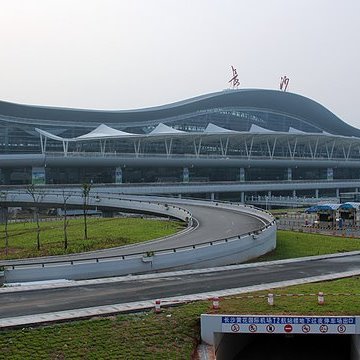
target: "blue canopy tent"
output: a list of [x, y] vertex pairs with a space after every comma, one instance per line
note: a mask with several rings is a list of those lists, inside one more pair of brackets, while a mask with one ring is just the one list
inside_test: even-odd
[[313, 205], [315, 206], [312, 206], [305, 210], [305, 213], [316, 213], [318, 210], [318, 205]]
[[350, 209], [359, 210], [360, 208], [360, 203], [356, 202], [347, 202], [342, 204], [341, 204], [339, 208], [340, 210], [344, 209], [348, 210]]
[[341, 204], [320, 204], [312, 206], [304, 211], [307, 213], [316, 213], [320, 211], [336, 211], [339, 209], [340, 205]]
[[317, 215], [318, 221], [315, 222], [324, 222], [328, 224], [330, 223], [334, 226], [336, 224], [337, 214], [340, 204], [333, 204], [330, 203], [326, 204], [320, 204], [312, 206], [304, 211], [307, 213], [316, 213]]
[[360, 208], [360, 203], [354, 202], [348, 202], [341, 205], [339, 209], [339, 217], [344, 221], [353, 225], [358, 222], [359, 218]]

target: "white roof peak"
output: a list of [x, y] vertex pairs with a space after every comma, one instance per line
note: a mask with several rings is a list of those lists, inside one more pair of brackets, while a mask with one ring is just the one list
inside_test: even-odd
[[289, 128], [288, 132], [290, 133], [294, 133], [303, 134], [307, 132], [305, 132], [292, 127], [289, 127]]
[[211, 123], [209, 123], [204, 131], [204, 133], [232, 133], [235, 131], [224, 128], [221, 127]]
[[273, 133], [274, 131], [264, 128], [254, 124], [252, 124], [249, 131], [251, 133]]
[[149, 135], [166, 134], [176, 134], [185, 133], [184, 131], [178, 130], [166, 125], [162, 123], [159, 123], [156, 127], [156, 128], [151, 131]]
[[86, 134], [76, 137], [76, 140], [98, 139], [117, 137], [133, 136], [134, 134], [129, 133], [118, 130], [110, 127], [104, 124], [100, 124], [97, 128]]

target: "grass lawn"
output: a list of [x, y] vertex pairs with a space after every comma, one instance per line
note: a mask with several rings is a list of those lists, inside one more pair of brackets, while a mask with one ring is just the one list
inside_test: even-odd
[[[137, 218], [88, 218], [88, 240], [83, 240], [83, 235], [84, 227], [82, 218], [70, 219], [68, 227], [68, 248], [66, 253], [74, 253], [126, 245], [145, 241], [169, 235], [179, 231], [184, 228], [184, 224], [179, 221], [174, 221], [150, 219]], [[8, 224], [9, 242], [9, 255], [5, 257], [5, 234], [3, 224], [0, 228], [0, 259], [10, 259], [64, 254], [64, 242], [63, 221], [40, 222], [41, 231], [40, 236], [41, 249], [39, 253], [37, 249], [36, 230], [36, 222], [12, 223]]]
[[[155, 314], [151, 311], [142, 313], [122, 315], [99, 319], [87, 320], [64, 324], [28, 329], [4, 331], [0, 332], [0, 359], [137, 359], [190, 359], [199, 339], [199, 317], [201, 313], [212, 313], [210, 301], [202, 301], [176, 307], [164, 309], [161, 314]], [[317, 305], [317, 296], [287, 297], [275, 297], [275, 305], [271, 308], [264, 297], [255, 297], [250, 299], [245, 295], [237, 296], [221, 299], [218, 313], [231, 314], [264, 314], [325, 315], [360, 315], [360, 296], [341, 296], [327, 295], [331, 293], [345, 293], [360, 294], [360, 277], [355, 277], [346, 279], [290, 287], [271, 291], [276, 295], [302, 293], [309, 294], [321, 291], [325, 292], [325, 304], [321, 306]], [[267, 295], [268, 291], [251, 294], [257, 296]]]
[[[262, 291], [251, 294], [256, 296], [250, 299], [245, 295], [242, 295], [225, 298], [221, 303], [221, 312], [230, 314], [232, 312], [250, 314], [262, 314], [266, 313], [271, 314], [287, 314], [326, 315], [360, 315], [360, 276], [324, 282], [299, 285], [271, 290], [274, 295], [274, 306], [268, 306], [266, 297], [269, 291]], [[325, 304], [320, 307], [317, 303], [317, 295], [319, 291], [325, 293]], [[278, 296], [287, 294], [305, 294], [302, 296]], [[331, 294], [354, 294], [351, 296], [340, 296]]]
[[299, 232], [279, 230], [277, 232], [277, 246], [274, 251], [259, 258], [255, 261], [267, 261], [315, 255], [319, 255], [343, 252], [356, 251], [360, 250], [360, 238], [348, 238], [316, 234], [312, 234]]

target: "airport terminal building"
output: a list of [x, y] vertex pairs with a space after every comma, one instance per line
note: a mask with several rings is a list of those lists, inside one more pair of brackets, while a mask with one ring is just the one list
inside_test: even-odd
[[[252, 193], [273, 190], [278, 194], [288, 194], [295, 189], [299, 194], [308, 195], [320, 190], [328, 196], [341, 191], [357, 191], [360, 184], [360, 130], [349, 125], [317, 102], [299, 95], [275, 90], [241, 89], [217, 92], [162, 106], [135, 110], [115, 111], [84, 110], [23, 105], [0, 101], [0, 184], [13, 185], [33, 183], [60, 184], [77, 184], [86, 182], [119, 184], [154, 183], [180, 184], [205, 183], [223, 183], [247, 185], [245, 192]], [[263, 183], [275, 185], [261, 188]]]

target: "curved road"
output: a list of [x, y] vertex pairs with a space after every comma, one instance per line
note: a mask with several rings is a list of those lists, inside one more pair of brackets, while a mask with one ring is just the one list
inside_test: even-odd
[[[0, 265], [8, 265], [35, 262], [35, 263], [60, 260], [75, 259], [91, 259], [95, 257], [101, 257], [122, 255], [126, 255], [134, 253], [144, 253], [150, 250], [152, 251], [175, 248], [183, 246], [195, 245], [200, 243], [213, 241], [248, 233], [260, 228], [265, 224], [260, 219], [248, 214], [233, 210], [197, 205], [186, 205], [186, 209], [190, 211], [195, 219], [197, 226], [187, 232], [176, 234], [167, 238], [127, 246], [84, 253], [60, 256], [56, 256], [18, 260], [0, 260]], [[181, 207], [184, 204], [173, 201], [173, 203]]]

